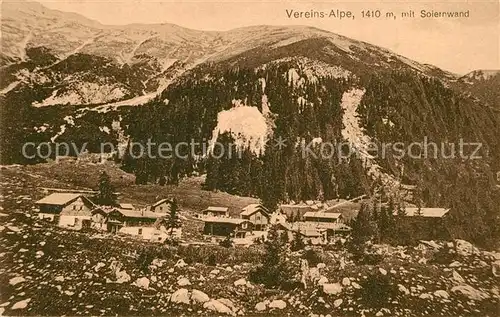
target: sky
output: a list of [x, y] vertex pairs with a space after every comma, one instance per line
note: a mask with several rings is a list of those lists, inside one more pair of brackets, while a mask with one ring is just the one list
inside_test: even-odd
[[[290, 1], [255, 1], [233, 0], [204, 1], [200, 0], [179, 1], [157, 0], [40, 0], [42, 4], [52, 9], [75, 12], [105, 24], [120, 25], [132, 23], [172, 23], [185, 27], [202, 30], [224, 30], [253, 25], [309, 25], [384, 47], [419, 62], [432, 64], [446, 70], [460, 74], [464, 74], [477, 69], [500, 69], [500, 2], [485, 0], [443, 0], [431, 2], [422, 0], [404, 1], [357, 0], [336, 2]], [[316, 11], [329, 12], [336, 9], [353, 12], [354, 19], [322, 18], [289, 18], [286, 11]], [[469, 18], [420, 18], [420, 10], [433, 11], [469, 11]], [[381, 18], [362, 17], [362, 11], [375, 11], [380, 10]], [[401, 13], [411, 10], [415, 11], [415, 18], [402, 18]], [[386, 16], [390, 11], [397, 17]]]

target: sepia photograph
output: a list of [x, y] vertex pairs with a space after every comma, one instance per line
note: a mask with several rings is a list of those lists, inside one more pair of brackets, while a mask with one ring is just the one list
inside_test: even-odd
[[500, 2], [488, 0], [345, 0], [341, 2], [270, 0], [2, 0], [0, 10], [0, 316], [241, 316], [380, 317], [385, 316], [500, 317]]

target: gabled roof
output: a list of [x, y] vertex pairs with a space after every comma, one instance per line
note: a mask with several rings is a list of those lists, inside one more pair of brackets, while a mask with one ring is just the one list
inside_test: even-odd
[[216, 212], [228, 212], [228, 207], [218, 207], [210, 206], [203, 211], [206, 212], [204, 211]]
[[328, 219], [338, 219], [343, 214], [339, 213], [335, 213], [327, 212], [329, 213], [323, 212], [307, 212], [302, 216], [305, 217], [310, 217]]
[[151, 205], [151, 207], [155, 207], [166, 202], [172, 202], [172, 199], [170, 198], [164, 198], [166, 199], [162, 199], [158, 201]]
[[137, 218], [152, 219], [156, 219], [161, 217], [163, 216], [156, 213], [145, 210], [133, 210], [118, 208], [114, 208], [110, 210], [105, 211], [108, 213], [117, 212], [123, 215], [124, 217], [129, 218]]
[[231, 218], [213, 217], [208, 217], [203, 219], [204, 222], [221, 223], [234, 224], [238, 225], [243, 223], [246, 222], [250, 222], [249, 220], [236, 218]]
[[135, 209], [133, 205], [129, 203], [120, 203], [119, 205], [121, 209], [127, 209], [132, 210], [130, 209]]
[[267, 209], [261, 205], [259, 204], [250, 204], [242, 209], [242, 212], [239, 214], [242, 216], [249, 216], [255, 213], [259, 212], [263, 213], [266, 217], [269, 217], [269, 213]]
[[[449, 209], [443, 208], [420, 208], [420, 212], [420, 216], [424, 217], [439, 218], [443, 217], [445, 215], [449, 212]], [[419, 208], [405, 208], [406, 216], [419, 216], [418, 214], [418, 210]]]
[[81, 194], [75, 193], [54, 193], [37, 201], [36, 204], [42, 204], [55, 205], [64, 206], [81, 197], [85, 199], [86, 201], [91, 202]]

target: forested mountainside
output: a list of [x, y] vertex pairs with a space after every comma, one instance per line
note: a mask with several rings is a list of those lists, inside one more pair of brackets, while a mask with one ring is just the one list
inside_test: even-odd
[[[182, 142], [235, 144], [234, 155], [218, 159], [199, 150], [182, 158], [134, 158], [129, 154], [116, 157], [124, 169], [135, 174], [137, 183], [176, 183], [180, 178], [197, 173], [207, 173], [205, 188], [261, 198], [266, 204], [273, 205], [279, 202], [353, 197], [381, 189], [394, 198], [402, 188], [417, 187], [407, 202], [428, 206], [450, 206], [460, 235], [485, 242], [498, 234], [500, 203], [495, 175], [500, 169], [500, 113], [494, 92], [499, 90], [497, 75], [472, 74], [461, 78], [433, 66], [420, 64], [379, 47], [313, 28], [256, 26], [224, 32], [201, 32], [167, 24], [152, 25], [105, 26], [78, 16], [48, 9], [29, 2], [5, 3], [2, 17], [1, 116], [1, 159], [3, 164], [41, 162], [37, 158], [29, 159], [22, 155], [22, 144], [49, 142], [54, 149], [56, 143], [70, 142], [91, 152], [100, 152], [100, 143], [109, 142], [126, 150], [133, 143], [168, 142], [174, 146]], [[422, 148], [412, 149], [413, 158], [394, 151], [374, 154], [373, 143], [379, 148], [400, 142], [408, 152], [412, 142], [422, 143], [427, 141], [439, 145], [438, 152], [415, 158]], [[460, 141], [483, 144], [476, 154], [473, 147], [464, 149], [465, 154], [482, 157], [468, 160], [459, 155]], [[329, 147], [321, 154], [328, 144], [349, 144], [338, 152]], [[348, 150], [355, 150], [356, 154], [345, 158]], [[285, 140], [277, 147], [276, 140]]]
[[460, 77], [459, 79], [455, 84], [456, 89], [468, 92], [472, 96], [477, 98], [493, 107], [500, 108], [500, 70], [477, 70]]

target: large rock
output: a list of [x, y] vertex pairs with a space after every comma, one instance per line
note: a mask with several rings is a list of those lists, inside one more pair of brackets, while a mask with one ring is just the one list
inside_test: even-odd
[[22, 309], [26, 308], [31, 300], [30, 298], [16, 302], [11, 308], [13, 310]]
[[318, 285], [322, 285], [328, 283], [328, 278], [324, 276], [321, 276], [317, 283]]
[[237, 280], [232, 284], [235, 286], [242, 286], [247, 284], [247, 281], [243, 278]]
[[410, 292], [404, 285], [398, 284], [398, 290], [403, 293], [407, 295], [411, 294], [410, 293]]
[[138, 278], [135, 282], [135, 285], [141, 288], [145, 289], [149, 289], [150, 280], [146, 277], [140, 277], [142, 278]]
[[323, 292], [326, 294], [330, 295], [334, 295], [338, 294], [342, 292], [342, 286], [338, 283], [330, 283], [326, 284], [323, 284]]
[[120, 284], [123, 283], [130, 282], [131, 278], [131, 277], [127, 272], [123, 270], [124, 271], [120, 271], [116, 272], [116, 282]]
[[180, 278], [177, 283], [178, 283], [178, 285], [182, 287], [182, 286], [186, 286], [191, 285], [191, 281], [190, 283], [189, 279], [185, 278]]
[[192, 290], [191, 299], [196, 303], [204, 303], [209, 301], [210, 300], [209, 296], [205, 293], [196, 289], [194, 289]]
[[172, 294], [170, 300], [172, 301], [171, 302], [179, 304], [181, 303], [186, 304], [190, 304], [189, 293], [189, 292], [187, 289], [183, 288], [180, 289], [179, 289]]
[[457, 283], [460, 284], [464, 284], [465, 282], [464, 278], [457, 272], [454, 270], [453, 269], [452, 276], [453, 280]]
[[178, 260], [174, 266], [175, 267], [180, 268], [182, 268], [188, 265], [183, 261], [185, 260], [181, 259], [179, 260]]
[[442, 298], [447, 299], [449, 298], [449, 294], [444, 290], [437, 290], [434, 292], [434, 296]]
[[458, 286], [454, 286], [451, 290], [451, 292], [455, 293], [459, 293], [463, 295], [472, 300], [480, 301], [481, 300], [489, 298], [489, 294], [486, 293], [478, 290], [469, 285], [460, 285]]
[[274, 300], [269, 304], [269, 308], [273, 308], [282, 309], [286, 308], [286, 302], [282, 300]]
[[265, 302], [260, 302], [255, 305], [255, 310], [259, 311], [263, 311], [266, 310], [267, 306]]
[[224, 298], [219, 298], [216, 300], [230, 308], [234, 311], [236, 310], [236, 308], [232, 301], [228, 299]]
[[342, 284], [343, 286], [347, 286], [351, 285], [351, 282], [349, 278], [348, 277], [344, 277], [342, 280]]
[[22, 276], [18, 276], [13, 278], [12, 277], [9, 281], [9, 284], [14, 286], [20, 283], [21, 283], [25, 282], [25, 278], [21, 277]]
[[228, 314], [232, 315], [233, 313], [231, 309], [222, 303], [217, 300], [212, 299], [212, 300], [209, 301], [204, 303], [203, 307], [206, 309], [217, 312], [218, 313], [224, 314]]
[[500, 260], [495, 260], [497, 261], [492, 262], [491, 267], [492, 265], [492, 273], [495, 277], [499, 277], [500, 275]]
[[335, 306], [336, 308], [340, 306], [343, 302], [343, 299], [336, 299], [333, 304], [334, 304], [334, 308]]
[[478, 254], [479, 252], [478, 248], [474, 246], [474, 245], [467, 241], [459, 239], [455, 239], [454, 241], [455, 243], [457, 254], [464, 256], [467, 256], [473, 254]]

